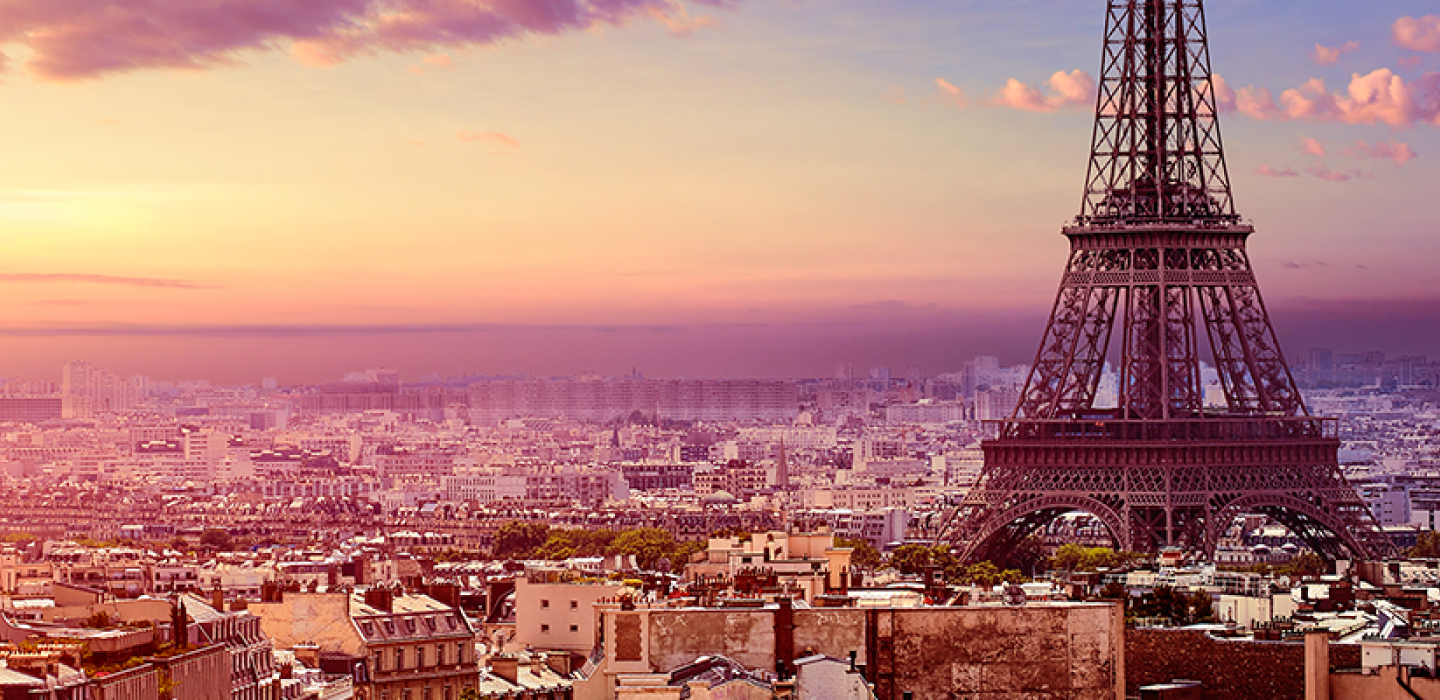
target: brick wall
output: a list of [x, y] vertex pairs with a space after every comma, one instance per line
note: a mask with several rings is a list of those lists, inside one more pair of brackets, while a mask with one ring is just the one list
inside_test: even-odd
[[[1200, 631], [1145, 629], [1126, 629], [1125, 634], [1125, 659], [1127, 694], [1138, 694], [1139, 687], [1181, 679], [1199, 680], [1202, 684], [1204, 700], [1302, 700], [1304, 696], [1304, 642], [1262, 642], [1215, 639]], [[1332, 645], [1330, 649], [1331, 669], [1359, 668], [1360, 664], [1360, 649], [1358, 645]]]

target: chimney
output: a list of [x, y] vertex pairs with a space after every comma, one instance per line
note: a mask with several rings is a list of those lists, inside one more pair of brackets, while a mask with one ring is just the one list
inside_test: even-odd
[[545, 663], [551, 670], [563, 677], [568, 678], [572, 672], [572, 662], [570, 654], [566, 652], [550, 652], [545, 657]]
[[519, 685], [519, 660], [517, 656], [511, 655], [495, 655], [490, 658], [490, 663], [492, 674], [505, 680], [514, 685]]
[[[778, 601], [778, 607], [775, 612], [774, 623], [776, 651], [777, 669], [788, 668], [792, 665], [795, 659], [794, 637], [795, 631], [793, 603], [791, 599], [782, 596]], [[780, 676], [784, 679], [785, 673], [781, 670]]]
[[460, 587], [452, 583], [437, 583], [426, 586], [427, 595], [444, 604], [453, 608], [460, 608]]
[[365, 591], [364, 600], [365, 604], [383, 611], [389, 613], [393, 612], [393, 608], [394, 592], [388, 588], [370, 588]]
[[222, 613], [225, 611], [224, 600], [224, 594], [222, 588], [217, 585], [215, 589], [212, 592], [211, 606], [218, 612]]

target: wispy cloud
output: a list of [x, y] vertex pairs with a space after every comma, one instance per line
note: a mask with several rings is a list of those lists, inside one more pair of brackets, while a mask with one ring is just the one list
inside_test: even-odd
[[1419, 18], [1406, 16], [1398, 20], [1392, 28], [1394, 42], [1401, 47], [1416, 51], [1427, 52], [1440, 52], [1440, 15], [1429, 15]]
[[0, 273], [0, 283], [77, 283], [151, 288], [184, 289], [199, 290], [220, 288], [216, 285], [184, 280], [161, 278], [135, 277], [95, 274], [61, 273]]
[[90, 300], [66, 299], [48, 299], [46, 300], [40, 300], [26, 303], [27, 305], [34, 306], [57, 307], [73, 307], [94, 305], [97, 302]]
[[418, 147], [422, 147], [426, 146], [426, 142], [420, 140], [402, 137], [402, 142], [412, 146]]
[[1353, 52], [1360, 48], [1359, 44], [1354, 41], [1350, 41], [1338, 47], [1327, 47], [1317, 43], [1312, 56], [1317, 65], [1332, 65], [1336, 64], [1342, 54]]
[[[295, 0], [153, 0], [126, 3], [110, 0], [0, 0], [0, 44], [22, 43], [30, 50], [24, 68], [41, 80], [72, 81], [153, 68], [201, 69], [237, 63], [247, 52], [265, 52], [288, 46], [296, 59], [312, 66], [332, 65], [355, 56], [379, 53], [422, 53], [589, 30], [598, 26], [620, 26], [637, 19], [655, 20], [681, 35], [714, 23], [708, 15], [692, 16], [682, 0]], [[740, 0], [691, 0], [692, 4], [714, 9], [734, 9]]]
[[1095, 79], [1084, 71], [1075, 70], [1069, 73], [1058, 71], [1045, 82], [1050, 90], [1048, 95], [1035, 87], [1013, 78], [1009, 80], [992, 101], [994, 105], [1023, 111], [1038, 112], [1050, 112], [1069, 107], [1094, 105], [1097, 86]]
[[1390, 160], [1401, 166], [1419, 156], [1407, 143], [1395, 141], [1378, 142], [1371, 144], [1361, 140], [1341, 151], [1341, 155], [1352, 158], [1361, 159]]
[[519, 147], [519, 141], [513, 137], [502, 133], [459, 130], [458, 139], [463, 142], [474, 142], [485, 143], [497, 147], [515, 149]]
[[1299, 173], [1292, 169], [1287, 168], [1281, 169], [1266, 165], [1261, 165], [1254, 171], [1254, 175], [1261, 177], [1276, 178], [1292, 178], [1299, 177]]
[[936, 78], [935, 83], [939, 90], [941, 98], [959, 107], [968, 107], [969, 101], [962, 89], [943, 78]]
[[1373, 173], [1357, 170], [1335, 171], [1322, 164], [1317, 164], [1307, 168], [1307, 172], [1323, 180], [1334, 182], [1343, 182], [1355, 179], [1368, 179], [1373, 177]]
[[1326, 150], [1323, 143], [1313, 138], [1307, 137], [1302, 137], [1301, 149], [1303, 154], [1311, 156], [1322, 157], [1326, 156]]

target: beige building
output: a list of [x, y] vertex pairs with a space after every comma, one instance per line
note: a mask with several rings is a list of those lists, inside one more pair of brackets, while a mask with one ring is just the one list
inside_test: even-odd
[[693, 561], [685, 570], [687, 581], [720, 577], [737, 584], [744, 577], [774, 582], [779, 588], [801, 595], [807, 602], [828, 592], [847, 589], [852, 549], [835, 547], [834, 534], [793, 534], [780, 531], [757, 533], [746, 538], [711, 538], [701, 561]]
[[606, 601], [613, 601], [624, 587], [619, 582], [587, 578], [572, 571], [540, 569], [528, 571], [525, 576], [516, 581], [516, 646], [538, 650], [575, 652], [586, 656], [598, 645], [596, 605]]
[[297, 650], [297, 658], [328, 673], [350, 673], [356, 679], [355, 696], [358, 700], [458, 700], [463, 689], [476, 687], [478, 675], [474, 644], [476, 634], [460, 611], [428, 596], [398, 594], [387, 588], [370, 588], [363, 593], [277, 593], [270, 589], [265, 602], [249, 604], [249, 610], [261, 618], [263, 630], [277, 648]]

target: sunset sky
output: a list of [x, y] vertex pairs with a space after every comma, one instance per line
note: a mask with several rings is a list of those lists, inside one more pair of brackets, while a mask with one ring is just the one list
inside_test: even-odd
[[[625, 373], [636, 367], [650, 376], [826, 376], [837, 362], [950, 370], [977, 352], [1025, 363], [1038, 342], [1067, 249], [1058, 229], [1079, 211], [1105, 3], [1054, 0], [0, 0], [0, 335], [0, 376], [56, 378], [60, 361], [80, 357], [117, 372], [171, 379], [322, 381], [365, 366], [395, 366], [408, 378], [431, 372]], [[1259, 228], [1250, 248], [1263, 291], [1292, 358], [1311, 345], [1440, 355], [1440, 7], [1432, 0], [1213, 0], [1208, 6], [1215, 69], [1223, 78], [1223, 125], [1239, 210]]]

